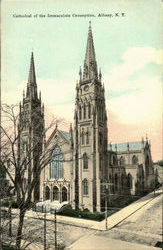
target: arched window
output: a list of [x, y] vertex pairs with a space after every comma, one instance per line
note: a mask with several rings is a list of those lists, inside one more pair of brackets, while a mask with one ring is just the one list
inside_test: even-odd
[[83, 195], [88, 195], [88, 183], [87, 179], [84, 179], [82, 185], [83, 183]]
[[63, 155], [59, 147], [57, 146], [56, 146], [52, 153], [51, 163], [50, 174], [50, 178], [53, 179], [60, 179], [64, 177], [63, 161]]
[[91, 104], [89, 102], [88, 107], [88, 117], [90, 120], [91, 116]]
[[86, 105], [84, 103], [84, 119], [86, 119]]
[[79, 118], [81, 121], [82, 117], [82, 109], [80, 104], [79, 109]]
[[133, 154], [132, 160], [132, 164], [137, 164], [138, 162], [138, 157], [134, 155]]
[[99, 132], [99, 139], [100, 145], [102, 145], [102, 141], [103, 139], [102, 134], [103, 133]]
[[64, 186], [62, 189], [62, 202], [67, 201], [67, 190]]
[[104, 120], [103, 107], [102, 105], [101, 112], [101, 116], [102, 122]]
[[45, 191], [45, 200], [49, 200], [50, 198], [50, 190], [48, 186], [46, 186]]
[[129, 173], [127, 176], [127, 187], [130, 189], [132, 189], [132, 175]]
[[125, 159], [122, 155], [120, 158], [120, 166], [124, 166], [125, 164]]
[[83, 156], [83, 169], [88, 169], [88, 157], [86, 153], [84, 153]]
[[118, 189], [118, 176], [116, 172], [115, 177], [115, 191], [119, 190]]
[[89, 144], [89, 129], [87, 127], [86, 138], [86, 144]]
[[84, 139], [84, 128], [82, 128], [81, 138], [81, 142], [83, 146], [85, 142]]
[[113, 155], [112, 160], [113, 165], [116, 165], [116, 157], [117, 156]]
[[57, 187], [55, 185], [53, 188], [53, 200], [59, 200], [59, 191]]
[[124, 186], [124, 174], [122, 172], [121, 179], [121, 187], [123, 190]]

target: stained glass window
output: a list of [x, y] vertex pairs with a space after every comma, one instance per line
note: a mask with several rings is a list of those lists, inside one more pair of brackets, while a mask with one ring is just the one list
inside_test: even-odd
[[56, 146], [53, 151], [52, 154], [51, 162], [50, 171], [50, 178], [53, 179], [59, 179], [64, 177], [63, 161], [63, 155], [59, 147], [57, 146]]

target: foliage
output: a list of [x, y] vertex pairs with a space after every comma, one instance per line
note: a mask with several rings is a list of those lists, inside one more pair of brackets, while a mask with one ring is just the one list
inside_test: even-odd
[[[13, 208], [19, 208], [21, 204], [20, 204], [16, 201], [12, 201], [6, 200], [8, 201], [3, 201], [2, 204], [2, 206], [7, 207], [11, 206]], [[29, 202], [29, 204], [25, 207], [28, 209], [30, 209], [35, 206], [35, 203], [31, 202]]]
[[6, 245], [6, 244], [2, 246], [2, 250], [15, 250], [16, 248], [10, 245]]
[[75, 210], [70, 208], [68, 208], [60, 212], [57, 213], [60, 215], [74, 217], [93, 220], [100, 221], [102, 221], [103, 220], [105, 216], [104, 217], [104, 213], [96, 212], [92, 213], [88, 211]]
[[109, 206], [112, 207], [122, 208], [130, 204], [138, 199], [140, 197], [128, 196], [123, 197], [125, 196], [119, 196], [118, 198], [114, 199], [109, 202]]
[[161, 160], [157, 162], [158, 165], [162, 167], [163, 167], [163, 160]]

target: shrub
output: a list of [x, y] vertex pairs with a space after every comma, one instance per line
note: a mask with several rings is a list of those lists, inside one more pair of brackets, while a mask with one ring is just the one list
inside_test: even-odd
[[60, 212], [58, 212], [59, 215], [68, 216], [81, 218], [86, 219], [94, 220], [99, 221], [103, 220], [105, 216], [104, 217], [104, 213], [97, 212], [93, 213], [92, 213], [88, 211], [86, 211], [76, 210], [68, 208]]

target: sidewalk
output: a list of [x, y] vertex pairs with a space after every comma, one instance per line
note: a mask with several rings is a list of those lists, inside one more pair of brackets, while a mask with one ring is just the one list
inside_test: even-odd
[[69, 250], [92, 250], [133, 250], [154, 250], [158, 249], [158, 248], [150, 246], [141, 245], [141, 244], [132, 243], [124, 241], [118, 240], [113, 239], [95, 235], [89, 235], [81, 238], [70, 246], [65, 249]]
[[[145, 196], [140, 199], [110, 216], [109, 216], [107, 220], [108, 226], [108, 230], [114, 227], [130, 216], [150, 202], [154, 199], [160, 194], [162, 193], [162, 189], [158, 189], [155, 193], [156, 193], [155, 198], [153, 192]], [[57, 215], [57, 222], [65, 224], [77, 226], [96, 230], [106, 230], [106, 221], [104, 220], [100, 222], [89, 220], [79, 218], [75, 218], [66, 216], [63, 216]], [[30, 210], [26, 212], [26, 217], [29, 217], [43, 219], [44, 214], [39, 212], [35, 212]], [[47, 217], [46, 215], [47, 220], [54, 220], [54, 215], [47, 213]], [[13, 209], [12, 212], [17, 213], [18, 213], [17, 209]]]

